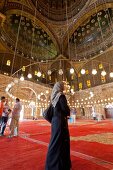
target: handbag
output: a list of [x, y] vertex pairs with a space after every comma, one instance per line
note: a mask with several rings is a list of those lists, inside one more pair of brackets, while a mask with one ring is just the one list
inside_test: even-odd
[[50, 123], [51, 123], [54, 112], [54, 109], [51, 103], [49, 106], [42, 114], [45, 120], [46, 120]]

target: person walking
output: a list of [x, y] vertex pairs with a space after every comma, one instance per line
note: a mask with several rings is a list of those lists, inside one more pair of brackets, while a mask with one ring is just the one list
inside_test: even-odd
[[51, 137], [46, 160], [45, 170], [70, 170], [71, 168], [70, 149], [70, 139], [68, 127], [68, 122], [67, 120], [70, 115], [70, 110], [67, 104], [67, 101], [65, 96], [63, 92], [64, 90], [64, 83], [62, 82], [57, 82], [54, 86], [52, 91], [51, 98], [51, 102], [54, 109], [54, 112], [51, 124]]

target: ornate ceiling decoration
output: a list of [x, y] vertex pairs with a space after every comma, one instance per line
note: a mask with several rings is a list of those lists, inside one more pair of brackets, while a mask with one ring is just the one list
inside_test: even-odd
[[49, 35], [45, 32], [43, 28], [42, 28], [38, 25], [34, 24], [34, 22], [30, 19], [24, 16], [20, 17], [22, 16], [15, 14], [11, 14], [13, 15], [8, 16], [6, 21], [4, 25], [3, 32], [4, 36], [9, 36], [10, 34], [11, 41], [10, 39], [7, 45], [13, 49], [15, 48], [13, 46], [12, 48], [11, 39], [13, 41], [17, 41], [16, 40], [18, 36], [18, 48], [17, 46], [18, 53], [22, 54], [28, 58], [31, 58], [32, 60], [37, 61], [53, 59], [56, 57], [57, 53], [57, 51], [53, 42]]
[[[67, 16], [68, 18], [69, 19], [76, 15], [85, 5], [87, 1], [88, 0], [78, 0], [80, 1], [76, 0], [38, 0], [37, 3], [37, 10], [40, 11], [41, 14], [50, 19], [56, 21], [63, 21], [67, 20]], [[33, 3], [36, 7], [36, 0], [32, 0]]]
[[113, 9], [109, 8], [110, 9], [101, 10], [97, 13], [96, 13], [91, 16], [80, 26], [74, 32], [71, 37], [69, 41], [70, 53], [70, 54], [68, 53], [72, 58], [79, 61], [80, 60], [90, 59], [91, 58], [98, 54], [102, 53], [104, 51], [109, 47], [113, 45], [112, 43], [113, 33], [112, 35], [113, 29]]
[[4, 22], [6, 18], [5, 17], [1, 12], [0, 14], [0, 26], [3, 25], [3, 21]]

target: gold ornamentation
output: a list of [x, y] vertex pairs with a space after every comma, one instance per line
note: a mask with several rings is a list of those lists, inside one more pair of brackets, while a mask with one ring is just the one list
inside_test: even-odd
[[91, 81], [89, 80], [87, 80], [87, 87], [91, 87]]

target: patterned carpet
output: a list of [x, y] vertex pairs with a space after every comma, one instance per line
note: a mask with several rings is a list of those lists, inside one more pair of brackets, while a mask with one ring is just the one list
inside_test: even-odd
[[[75, 124], [69, 124], [71, 144], [71, 154], [72, 166], [72, 170], [113, 170], [113, 124], [112, 120], [104, 120], [100, 122], [96, 122], [92, 120], [88, 121], [89, 120], [77, 120]], [[20, 122], [20, 133], [19, 137], [16, 137], [9, 139], [7, 137], [9, 131], [7, 126], [6, 135], [7, 136], [1, 137], [0, 138], [0, 170], [44, 170], [45, 159], [46, 159], [47, 148], [50, 138], [50, 124], [43, 120], [39, 120], [35, 121], [26, 121]]]

